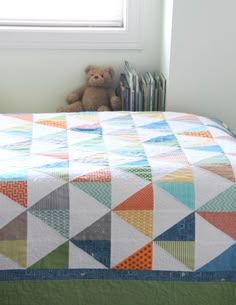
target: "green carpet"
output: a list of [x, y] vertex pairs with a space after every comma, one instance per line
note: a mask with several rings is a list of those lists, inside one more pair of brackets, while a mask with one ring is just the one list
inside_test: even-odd
[[199, 283], [167, 282], [143, 281], [94, 280], [42, 281], [35, 280], [33, 281], [18, 281], [0, 282], [0, 304], [3, 305], [93, 305], [185, 305], [236, 305], [236, 283]]

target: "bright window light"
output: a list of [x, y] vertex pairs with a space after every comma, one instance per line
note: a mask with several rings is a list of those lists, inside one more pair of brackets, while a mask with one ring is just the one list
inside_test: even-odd
[[143, 49], [143, 12], [144, 0], [0, 0], [1, 4], [0, 9], [0, 48], [32, 48], [75, 49]]
[[39, 0], [7, 0], [1, 5], [0, 16], [0, 25], [11, 26], [66, 26], [73, 27], [77, 26], [82, 27], [122, 27], [124, 24], [124, 0]]

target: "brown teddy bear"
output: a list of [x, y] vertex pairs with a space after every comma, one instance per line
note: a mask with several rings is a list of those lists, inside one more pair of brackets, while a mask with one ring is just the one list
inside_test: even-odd
[[57, 112], [68, 112], [91, 111], [108, 111], [112, 110], [116, 111], [121, 110], [121, 102], [119, 97], [115, 93], [114, 89], [112, 89], [112, 83], [114, 75], [114, 70], [110, 67], [98, 67], [90, 65], [85, 69], [86, 77], [86, 81], [84, 85], [75, 90], [67, 96], [66, 101], [69, 106], [63, 107], [58, 107]]

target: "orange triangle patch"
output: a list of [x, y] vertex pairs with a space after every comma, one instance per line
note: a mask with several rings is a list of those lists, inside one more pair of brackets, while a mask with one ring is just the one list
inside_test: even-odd
[[0, 240], [26, 240], [27, 238], [27, 212], [24, 212], [15, 218], [4, 227], [0, 230]]
[[27, 114], [14, 114], [8, 115], [8, 116], [16, 118], [23, 120], [32, 122], [33, 120], [33, 114], [29, 114], [25, 113]]
[[210, 223], [220, 230], [234, 239], [236, 239], [236, 212], [198, 212], [198, 214], [208, 221]]
[[200, 167], [204, 169], [214, 173], [215, 174], [227, 179], [233, 182], [236, 182], [233, 170], [230, 164], [220, 164], [218, 163], [217, 165], [207, 164], [197, 165]]
[[19, 204], [26, 208], [27, 206], [27, 181], [4, 181], [0, 182], [0, 192], [14, 201]]
[[82, 176], [76, 178], [72, 181], [70, 182], [111, 182], [111, 174], [110, 169], [106, 168], [102, 169], [97, 171], [91, 172]]
[[189, 114], [185, 114], [187, 115], [180, 116], [170, 119], [172, 121], [180, 121], [184, 120], [185, 122], [185, 120], [190, 121], [197, 121], [199, 124], [199, 120], [196, 115]]
[[67, 160], [69, 159], [69, 155], [66, 151], [66, 153], [55, 153], [41, 154], [39, 155], [47, 156], [60, 159]]
[[210, 132], [208, 131], [194, 131], [192, 132], [186, 132], [180, 133], [183, 135], [197, 137], [212, 138], [212, 136]]
[[133, 254], [112, 268], [113, 269], [122, 270], [120, 269], [131, 270], [152, 270], [152, 253], [153, 251], [152, 246], [152, 242], [150, 242], [142, 248], [137, 251]]
[[36, 123], [40, 124], [53, 127], [65, 129], [67, 128], [67, 122], [65, 121], [48, 120], [47, 120], [41, 120], [43, 121], [39, 121]]
[[122, 203], [116, 207], [113, 211], [130, 210], [153, 210], [153, 187], [152, 182], [145, 187], [131, 196]]
[[184, 154], [175, 155], [173, 154], [174, 155], [169, 155], [159, 156], [158, 159], [160, 161], [164, 161], [178, 163], [185, 163], [189, 164], [189, 162], [187, 158]]

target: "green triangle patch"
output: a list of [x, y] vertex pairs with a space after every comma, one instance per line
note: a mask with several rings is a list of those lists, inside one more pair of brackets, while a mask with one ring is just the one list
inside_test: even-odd
[[123, 167], [124, 166], [118, 167], [121, 169], [125, 171], [133, 174], [143, 179], [148, 181], [152, 181], [152, 174], [150, 166], [140, 166], [134, 167], [136, 166], [131, 166], [129, 167], [128, 165]]
[[194, 270], [195, 252], [195, 242], [193, 241], [157, 241], [157, 244], [162, 248], [169, 253], [178, 260], [182, 262], [185, 265], [192, 270]]
[[54, 177], [58, 178], [67, 182], [69, 181], [69, 168], [61, 168], [55, 167], [49, 168], [45, 168], [41, 167], [43, 168], [33, 168], [34, 171], [42, 172], [43, 173], [51, 176]]
[[69, 255], [69, 241], [66, 242], [66, 243], [60, 246], [53, 251], [45, 257], [30, 267], [30, 269], [68, 269]]
[[106, 207], [111, 208], [111, 183], [109, 182], [72, 182], [73, 186], [74, 185], [94, 198], [98, 201], [106, 206]]
[[230, 164], [230, 162], [226, 155], [221, 154], [210, 158], [209, 158], [202, 160], [194, 164], [199, 165], [203, 165], [207, 164], [205, 165], [216, 164]]
[[27, 240], [2, 240], [4, 241], [0, 241], [0, 253], [14, 261], [18, 264], [23, 267], [26, 267], [27, 253]]
[[93, 138], [92, 139], [80, 142], [73, 145], [70, 147], [76, 146], [74, 147], [79, 147], [90, 148], [94, 151], [100, 151], [100, 150], [104, 151], [105, 146], [104, 145], [104, 141], [102, 136], [97, 137]]
[[229, 188], [221, 193], [217, 196], [209, 201], [198, 210], [198, 211], [205, 212], [236, 212], [236, 185], [234, 184]]

